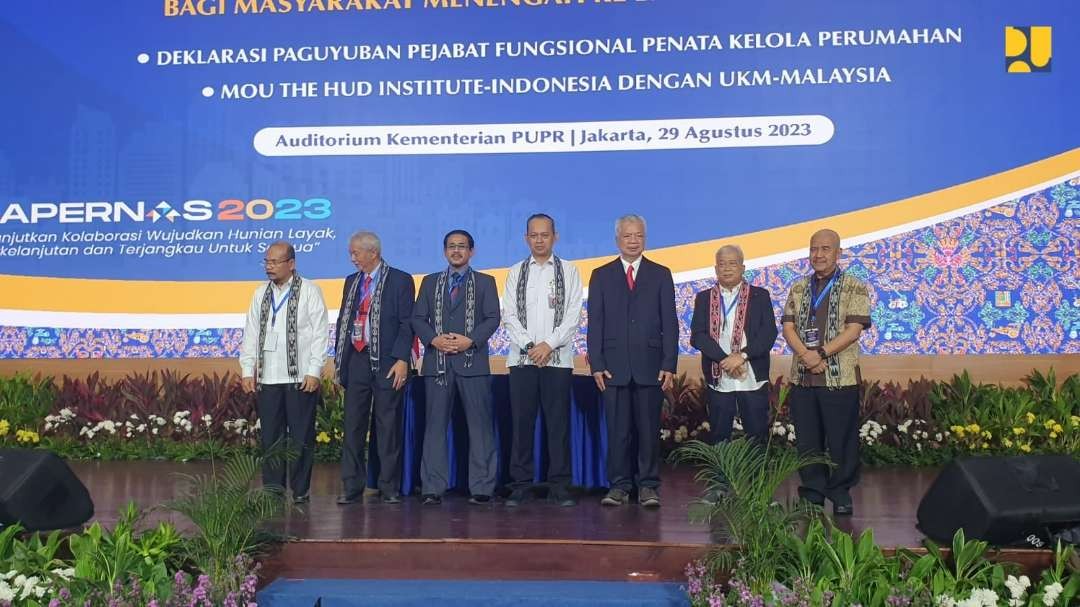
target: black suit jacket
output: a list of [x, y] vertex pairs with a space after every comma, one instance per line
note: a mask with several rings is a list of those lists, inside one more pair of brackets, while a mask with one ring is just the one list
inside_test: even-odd
[[660, 370], [675, 372], [677, 363], [679, 328], [676, 311], [673, 277], [670, 270], [643, 257], [638, 270], [633, 291], [629, 289], [621, 260], [617, 258], [593, 271], [589, 284], [587, 348], [591, 372], [608, 371], [612, 376], [606, 383], [617, 386], [626, 386], [632, 381], [638, 385], [659, 385], [658, 377]]
[[[475, 277], [476, 308], [474, 314], [474, 329], [471, 334], [465, 331], [466, 294], [463, 282], [458, 300], [451, 306], [449, 293], [444, 294], [443, 331], [464, 335], [473, 341], [472, 367], [465, 367], [466, 359], [464, 352], [447, 356], [447, 365], [451, 366], [456, 374], [463, 376], [477, 376], [490, 374], [488, 340], [498, 328], [500, 321], [500, 305], [495, 281], [492, 276], [469, 269]], [[437, 374], [437, 352], [430, 344], [436, 336], [434, 307], [436, 286], [440, 273], [425, 275], [413, 311], [412, 327], [414, 331], [426, 348], [421, 371], [421, 375], [432, 376]]]
[[[770, 354], [778, 334], [778, 330], [771, 298], [767, 290], [754, 286], [750, 286], [750, 295], [744, 329], [746, 340], [741, 350], [747, 354], [749, 363], [753, 369], [755, 377], [758, 381], [769, 381]], [[712, 362], [718, 362], [727, 357], [730, 353], [723, 350], [709, 334], [710, 288], [696, 294], [691, 326], [691, 344], [701, 352], [701, 362], [705, 380], [708, 385], [716, 380], [712, 373]]]
[[[384, 264], [382, 270], [388, 272], [382, 296], [382, 306], [379, 326], [380, 342], [378, 383], [382, 387], [392, 387], [392, 381], [385, 378], [396, 361], [410, 362], [413, 333], [411, 323], [415, 290], [415, 284], [411, 275]], [[361, 273], [357, 272], [346, 277], [334, 339], [341, 334], [341, 323], [352, 323], [359, 310], [361, 298], [358, 290], [351, 310], [345, 310], [347, 296]], [[341, 385], [347, 386], [349, 359], [354, 355], [358, 355], [350, 340], [351, 326], [343, 339], [335, 343], [336, 351], [342, 352], [340, 367], [336, 371]]]

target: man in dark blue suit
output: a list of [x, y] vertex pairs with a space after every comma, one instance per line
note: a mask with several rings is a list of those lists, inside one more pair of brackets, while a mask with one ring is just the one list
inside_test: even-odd
[[335, 347], [336, 380], [345, 388], [344, 415], [344, 441], [341, 466], [343, 490], [337, 501], [339, 505], [359, 501], [366, 486], [366, 442], [370, 415], [373, 410], [379, 461], [378, 484], [384, 503], [399, 503], [402, 461], [402, 394], [408, 377], [413, 333], [411, 324], [415, 286], [412, 276], [388, 265], [381, 257], [381, 242], [376, 234], [369, 232], [358, 232], [349, 239], [350, 258], [359, 271], [346, 278], [337, 325]]
[[627, 214], [616, 221], [616, 241], [621, 257], [594, 270], [589, 283], [587, 348], [591, 371], [603, 397], [608, 437], [607, 470], [610, 489], [600, 503], [610, 506], [626, 505], [634, 485], [632, 444], [636, 435], [638, 501], [644, 507], [659, 507], [659, 437], [662, 390], [670, 389], [677, 363], [678, 323], [675, 306], [673, 278], [670, 269], [644, 258], [646, 227], [644, 217]]
[[497, 459], [494, 433], [488, 345], [488, 340], [500, 324], [500, 309], [495, 280], [492, 276], [474, 271], [469, 264], [474, 252], [474, 238], [465, 230], [453, 230], [444, 237], [444, 253], [449, 265], [447, 270], [424, 277], [414, 309], [412, 327], [425, 348], [422, 367], [426, 393], [426, 419], [421, 469], [423, 504], [439, 505], [449, 483], [447, 435], [455, 393], [460, 396], [466, 418], [469, 436], [469, 476], [470, 504], [485, 504], [491, 502], [497, 478]]

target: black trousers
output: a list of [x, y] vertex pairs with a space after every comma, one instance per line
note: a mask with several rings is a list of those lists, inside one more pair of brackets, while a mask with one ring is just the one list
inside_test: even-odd
[[569, 436], [570, 396], [572, 373], [571, 368], [539, 367], [532, 365], [520, 365], [509, 368], [509, 380], [512, 421], [512, 444], [509, 470], [512, 488], [527, 488], [533, 486], [535, 465], [535, 429], [538, 410], [542, 411], [547, 438], [548, 465], [546, 482], [553, 487], [567, 487], [571, 481], [570, 442]]
[[[299, 452], [299, 456], [287, 464], [288, 472], [288, 482], [294, 496], [301, 496], [309, 494], [315, 442], [315, 425], [317, 408], [320, 402], [320, 392], [304, 392], [299, 389], [299, 384], [261, 384], [257, 391], [257, 410], [261, 427], [261, 444], [264, 452], [279, 442]], [[279, 486], [283, 491], [286, 486], [286, 465], [269, 463], [264, 463], [262, 469], [263, 486]]]
[[640, 386], [632, 382], [625, 386], [607, 386], [603, 393], [604, 408], [608, 441], [607, 458], [607, 473], [610, 488], [631, 491], [635, 483], [633, 472], [633, 446], [636, 441], [637, 476], [636, 481], [637, 486], [659, 489], [660, 415], [663, 395], [659, 385]]
[[457, 395], [465, 414], [469, 443], [468, 483], [471, 494], [491, 496], [495, 490], [498, 471], [492, 398], [491, 375], [461, 376], [448, 363], [444, 383], [440, 384], [437, 377], [425, 376], [426, 401], [424, 439], [421, 464], [421, 485], [423, 494], [443, 495], [449, 485], [450, 469], [447, 434], [451, 421], [453, 404]]
[[715, 444], [730, 439], [733, 429], [733, 423], [737, 412], [741, 419], [744, 432], [748, 438], [763, 446], [768, 442], [769, 405], [768, 390], [769, 386], [767, 383], [759, 389], [750, 391], [720, 392], [707, 388], [710, 426], [712, 439]]
[[857, 386], [837, 388], [795, 386], [791, 388], [788, 401], [796, 433], [796, 447], [800, 454], [820, 455], [827, 451], [836, 466], [831, 469], [823, 464], [804, 467], [800, 470], [801, 484], [799, 491], [802, 498], [821, 504], [826, 497], [835, 504], [848, 505], [852, 502], [849, 491], [858, 482], [860, 463], [858, 435], [859, 393]]
[[[402, 465], [403, 424], [402, 403], [404, 388], [398, 391], [379, 383], [376, 373], [372, 372], [367, 349], [361, 352], [351, 352], [348, 363], [348, 379], [344, 400], [344, 421], [341, 472], [344, 495], [355, 496], [362, 493], [367, 483], [367, 438], [373, 415], [379, 464], [378, 488], [384, 496], [395, 496], [400, 493]], [[381, 368], [376, 372], [385, 377], [390, 370]]]

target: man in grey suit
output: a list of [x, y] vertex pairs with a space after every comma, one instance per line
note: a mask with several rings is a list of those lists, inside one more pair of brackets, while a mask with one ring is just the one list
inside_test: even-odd
[[494, 433], [488, 345], [488, 340], [500, 324], [500, 309], [495, 280], [492, 276], [474, 271], [469, 264], [474, 252], [474, 238], [465, 230], [453, 230], [444, 237], [444, 253], [449, 265], [447, 270], [424, 277], [413, 312], [412, 329], [425, 347], [421, 374], [425, 377], [426, 400], [426, 419], [421, 469], [423, 504], [438, 505], [448, 486], [449, 472], [447, 434], [455, 393], [459, 395], [465, 412], [469, 436], [469, 475], [470, 503], [479, 505], [491, 502], [497, 479], [497, 459]]

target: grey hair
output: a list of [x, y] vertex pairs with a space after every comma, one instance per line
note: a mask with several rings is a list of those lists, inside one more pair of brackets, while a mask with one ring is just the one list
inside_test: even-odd
[[617, 237], [620, 233], [620, 229], [623, 224], [633, 222], [642, 224], [643, 232], [647, 230], [646, 221], [643, 216], [636, 214], [627, 214], [619, 217], [615, 222], [615, 233]]
[[727, 244], [718, 248], [715, 254], [715, 258], [718, 260], [721, 253], [727, 252], [730, 253], [734, 253], [740, 264], [744, 264], [745, 260], [743, 251], [740, 246], [732, 244]]
[[367, 231], [357, 231], [351, 236], [349, 241], [350, 243], [357, 242], [361, 248], [374, 251], [381, 254], [381, 241], [377, 235], [373, 232]]

